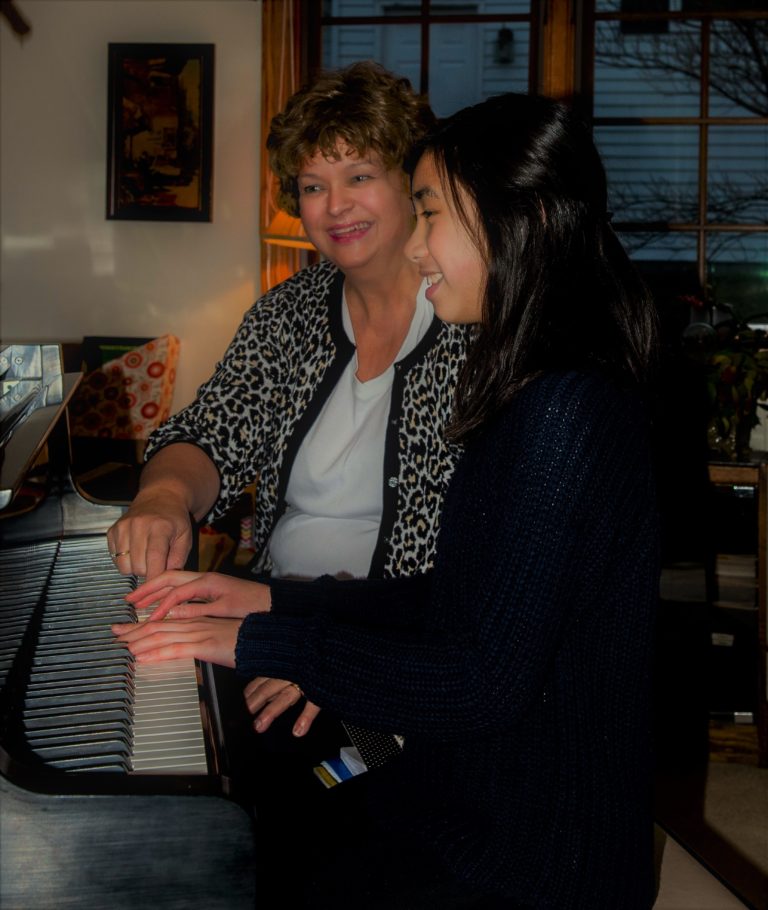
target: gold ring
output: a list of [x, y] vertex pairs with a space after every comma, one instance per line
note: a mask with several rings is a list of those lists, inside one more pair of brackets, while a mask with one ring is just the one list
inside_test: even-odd
[[122, 556], [130, 554], [130, 550], [124, 550], [126, 551], [110, 552], [109, 554], [112, 559], [114, 559]]

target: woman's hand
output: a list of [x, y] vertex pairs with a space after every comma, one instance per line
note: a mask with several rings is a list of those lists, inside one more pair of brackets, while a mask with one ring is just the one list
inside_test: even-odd
[[[257, 715], [253, 727], [258, 732], [265, 732], [275, 719], [304, 697], [299, 687], [294, 683], [284, 680], [261, 677], [257, 677], [244, 688], [244, 695], [249, 712]], [[307, 700], [305, 707], [293, 726], [292, 735], [299, 737], [306, 734], [321, 709]]]
[[121, 574], [134, 574], [151, 578], [166, 569], [180, 568], [184, 565], [192, 543], [192, 528], [188, 512], [177, 496], [163, 493], [152, 493], [136, 499], [129, 509], [107, 532], [107, 544], [115, 566]]
[[219, 491], [219, 472], [209, 456], [197, 446], [189, 443], [172, 443], [153, 455], [142, 469], [140, 490], [128, 509], [107, 532], [107, 545], [118, 572], [154, 578], [163, 571], [183, 568], [193, 541], [191, 515], [198, 520], [202, 519], [216, 501]]
[[167, 617], [175, 619], [189, 619], [211, 616], [242, 619], [252, 612], [269, 612], [271, 608], [271, 595], [269, 587], [263, 584], [216, 573], [196, 573], [181, 571], [163, 573], [139, 586], [124, 598], [138, 610], [145, 609], [156, 603], [157, 607], [149, 617], [149, 621], [156, 621]]
[[125, 642], [138, 663], [155, 663], [167, 660], [182, 659], [197, 659], [233, 668], [235, 664], [235, 649], [241, 620], [212, 617], [192, 620], [168, 620], [161, 622], [148, 621], [141, 623], [115, 624], [111, 627], [118, 641]]

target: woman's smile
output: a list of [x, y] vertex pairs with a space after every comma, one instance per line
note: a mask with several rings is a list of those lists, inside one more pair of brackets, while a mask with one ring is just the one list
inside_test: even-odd
[[327, 230], [328, 234], [333, 241], [341, 244], [354, 242], [360, 239], [366, 235], [372, 226], [372, 221], [358, 221], [354, 223], [345, 225], [334, 225]]

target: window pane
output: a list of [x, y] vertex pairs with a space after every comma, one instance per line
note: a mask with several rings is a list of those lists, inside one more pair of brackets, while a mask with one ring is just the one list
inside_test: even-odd
[[[431, 0], [428, 13], [434, 15], [454, 15], [458, 16], [476, 14], [500, 15], [515, 14], [521, 14], [525, 15], [530, 14], [531, 0], [473, 0], [435, 0]], [[400, 6], [397, 2], [394, 6]]]
[[698, 131], [696, 127], [673, 126], [603, 127], [595, 127], [594, 136], [604, 162], [608, 178], [610, 205], [615, 221], [654, 221], [669, 222], [692, 221], [697, 215]]
[[340, 68], [360, 60], [376, 60], [393, 72], [408, 78], [416, 90], [420, 90], [421, 32], [419, 25], [381, 25], [329, 26], [323, 28], [323, 67], [328, 68]]
[[719, 222], [767, 224], [768, 217], [768, 126], [757, 125], [746, 127], [709, 127], [708, 193], [708, 218], [712, 221]]
[[530, 14], [531, 8], [531, 4], [530, 0], [486, 0], [481, 11], [487, 13]]
[[595, 37], [595, 80], [594, 111], [596, 116], [697, 116], [700, 108], [700, 30], [698, 23], [670, 20], [667, 31], [647, 34], [623, 33], [619, 21], [597, 21]]
[[755, 116], [768, 117], [768, 81], [764, 70], [768, 56], [768, 20], [736, 20], [715, 22], [712, 27], [710, 74], [710, 116]]
[[768, 233], [728, 233], [724, 232], [707, 235], [708, 280], [716, 303], [721, 306], [730, 305], [737, 319], [742, 322], [757, 314], [768, 315]]
[[697, 255], [696, 234], [681, 232], [620, 232], [619, 237], [628, 254], [640, 268], [644, 275], [658, 274], [664, 271], [665, 263], [692, 263], [691, 275], [695, 277], [696, 271], [695, 266]]
[[323, 0], [322, 12], [323, 16], [373, 16], [390, 15], [407, 16], [411, 15], [418, 16], [422, 10], [419, 0], [403, 0], [383, 3], [379, 0]]
[[441, 117], [497, 94], [508, 91], [528, 92], [528, 68], [530, 29], [527, 23], [491, 24], [457, 24], [434, 24], [430, 31], [430, 102], [436, 114]]
[[[421, 0], [323, 0], [322, 15], [330, 17], [344, 16], [419, 16], [421, 12]], [[529, 14], [531, 5], [530, 0], [431, 0], [426, 14], [463, 16], [475, 14]]]
[[684, 11], [689, 13], [727, 11], [737, 8], [741, 11], [761, 11], [765, 5], [765, 0], [596, 0], [595, 8], [598, 13], [639, 12], [649, 13], [670, 11], [675, 12]]

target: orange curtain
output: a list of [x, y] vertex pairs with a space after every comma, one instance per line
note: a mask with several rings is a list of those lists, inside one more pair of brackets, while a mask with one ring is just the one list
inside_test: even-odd
[[[262, 147], [261, 184], [261, 234], [266, 233], [277, 211], [275, 203], [275, 179], [270, 170], [265, 149], [271, 118], [283, 108], [288, 99], [301, 85], [300, 58], [300, 0], [263, 0], [262, 45], [262, 112], [261, 127]], [[265, 243], [261, 240], [261, 277], [262, 293], [296, 272], [302, 266], [301, 251]]]

